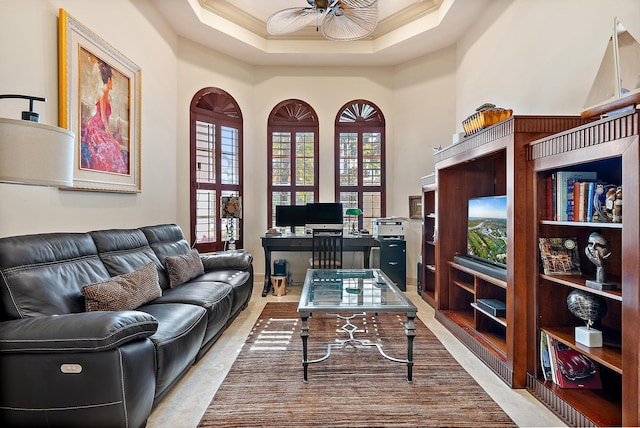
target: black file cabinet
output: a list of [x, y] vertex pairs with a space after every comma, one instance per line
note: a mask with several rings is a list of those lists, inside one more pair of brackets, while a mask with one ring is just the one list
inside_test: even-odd
[[406, 291], [406, 241], [402, 240], [380, 240], [380, 268], [396, 285], [401, 291]]

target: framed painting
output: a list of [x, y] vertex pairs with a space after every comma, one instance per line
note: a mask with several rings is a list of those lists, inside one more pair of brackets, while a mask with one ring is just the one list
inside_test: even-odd
[[140, 146], [141, 108], [141, 71], [139, 67], [70, 15], [63, 9], [59, 10], [59, 126], [71, 130], [76, 136], [74, 155], [73, 187], [64, 189], [114, 192], [137, 193], [141, 191], [141, 150]]
[[410, 219], [421, 219], [422, 213], [422, 207], [421, 196], [409, 196], [409, 215]]

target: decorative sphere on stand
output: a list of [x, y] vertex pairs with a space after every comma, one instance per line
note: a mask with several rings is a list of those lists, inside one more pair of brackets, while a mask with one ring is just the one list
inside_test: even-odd
[[567, 305], [572, 314], [585, 321], [588, 328], [601, 319], [606, 313], [608, 309], [606, 299], [588, 292], [576, 289], [570, 292], [567, 298]]

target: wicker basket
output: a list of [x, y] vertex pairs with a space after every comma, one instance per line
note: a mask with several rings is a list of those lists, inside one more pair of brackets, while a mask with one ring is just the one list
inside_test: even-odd
[[476, 109], [476, 112], [467, 118], [462, 122], [466, 137], [485, 128], [507, 119], [512, 115], [513, 111], [501, 108], [497, 108], [492, 104], [485, 104]]

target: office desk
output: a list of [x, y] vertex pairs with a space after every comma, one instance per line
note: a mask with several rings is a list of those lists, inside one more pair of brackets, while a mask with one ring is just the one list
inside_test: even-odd
[[[295, 252], [312, 251], [312, 235], [290, 235], [288, 236], [265, 236], [261, 237], [265, 255], [265, 278], [262, 296], [266, 296], [271, 287], [271, 252], [275, 251], [286, 252]], [[370, 256], [370, 252], [373, 247], [380, 247], [380, 242], [371, 235], [361, 236], [344, 235], [343, 246], [343, 252], [363, 252], [364, 268], [369, 268]]]

